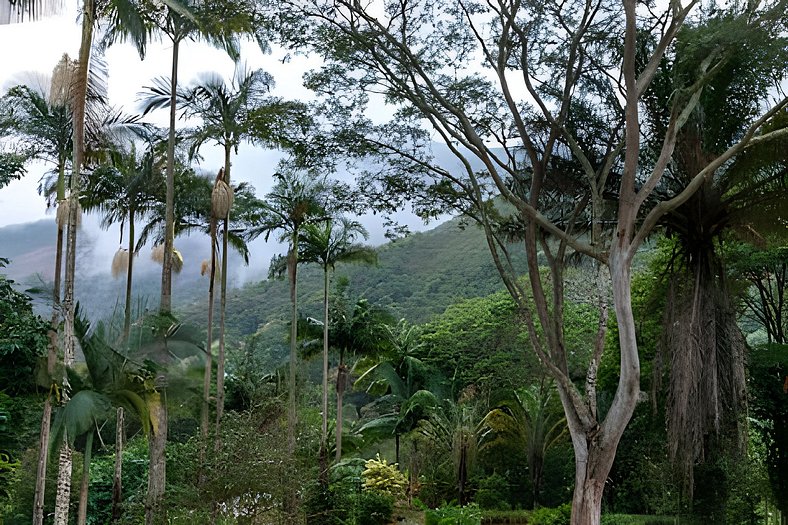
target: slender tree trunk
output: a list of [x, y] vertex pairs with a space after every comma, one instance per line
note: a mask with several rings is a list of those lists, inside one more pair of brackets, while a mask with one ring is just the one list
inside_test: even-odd
[[124, 317], [123, 340], [124, 344], [128, 341], [130, 331], [131, 317], [132, 287], [133, 269], [133, 264], [135, 251], [135, 211], [133, 206], [130, 205], [128, 221], [129, 219], [128, 259], [125, 302], [124, 313]]
[[288, 270], [290, 281], [291, 314], [289, 380], [288, 405], [288, 452], [291, 456], [295, 451], [297, 416], [297, 398], [296, 394], [297, 384], [296, 378], [297, 356], [297, 275], [298, 249], [298, 233], [296, 229], [292, 236], [290, 251], [288, 255]]
[[162, 509], [161, 502], [165, 492], [166, 474], [166, 464], [165, 451], [168, 427], [166, 401], [166, 394], [158, 392], [149, 394], [150, 403], [148, 403], [151, 418], [154, 423], [154, 428], [149, 437], [149, 460], [148, 487], [145, 514], [145, 525], [152, 525]]
[[321, 482], [327, 487], [328, 483], [328, 439], [327, 435], [328, 411], [328, 353], [329, 347], [328, 342], [329, 322], [328, 299], [329, 277], [328, 267], [324, 267], [324, 274], [323, 315], [323, 358], [322, 381], [322, 410], [321, 433], [321, 443], [319, 455], [320, 473]]
[[[206, 344], [206, 357], [203, 387], [203, 401], [201, 415], [201, 431], [202, 443], [200, 453], [200, 460], [201, 470], [204, 465], [209, 433], [210, 407], [210, 393], [212, 374], [212, 352], [214, 301], [214, 294], [216, 270], [217, 259], [216, 254], [217, 249], [216, 230], [216, 219], [212, 217], [210, 227], [211, 256], [210, 263], [208, 301], [208, 320]], [[201, 479], [201, 483], [205, 480]]]
[[343, 359], [344, 352], [340, 352], [340, 361], [337, 373], [337, 383], [336, 387], [337, 395], [336, 432], [336, 442], [335, 459], [337, 462], [341, 460], [342, 452], [343, 409], [343, 402], [347, 371]]
[[94, 432], [92, 429], [88, 434], [86, 440], [86, 447], [84, 457], [82, 478], [80, 490], [78, 512], [77, 525], [86, 525], [88, 499], [90, 472], [90, 465], [92, 457], [92, 449], [94, 436]]
[[59, 458], [59, 465], [55, 506], [54, 525], [68, 525], [69, 506], [70, 502], [72, 466], [73, 464], [72, 458], [73, 454], [72, 448], [64, 442], [60, 449]]
[[171, 310], [172, 292], [172, 263], [174, 236], [174, 171], [175, 141], [176, 97], [180, 38], [173, 38], [171, 84], [170, 115], [167, 154], [166, 177], [165, 226], [164, 252], [162, 269], [160, 311], [168, 314]]
[[[44, 402], [40, 431], [34, 502], [33, 525], [43, 525], [44, 501], [50, 432], [52, 406], [51, 391]], [[57, 334], [60, 316], [61, 273], [63, 249], [63, 229], [56, 222], [57, 228], [56, 260], [54, 274], [53, 297], [53, 307], [49, 337], [47, 364], [47, 371], [49, 378], [53, 379], [57, 357]], [[58, 203], [64, 199], [64, 190], [63, 186], [64, 170], [62, 163], [59, 170], [58, 187]]]
[[[225, 356], [225, 335], [227, 280], [229, 216], [232, 211], [228, 209], [228, 214], [223, 220], [221, 285], [220, 286], [220, 325], [219, 344], [217, 360], [217, 383], [216, 416], [216, 439], [215, 446], [217, 451], [221, 448], [220, 428], [223, 415], [225, 393], [224, 384]], [[224, 147], [224, 181], [229, 187], [230, 183], [230, 165], [231, 145], [227, 142]]]
[[[69, 214], [66, 239], [65, 285], [63, 305], [65, 310], [64, 331], [64, 364], [67, 368], [73, 363], [75, 349], [74, 318], [75, 312], [74, 291], [78, 208], [81, 180], [81, 171], [84, 153], [85, 111], [87, 84], [95, 9], [93, 0], [84, 0], [81, 38], [77, 71], [73, 92], [73, 154]], [[65, 442], [61, 448], [55, 514], [55, 525], [67, 525], [69, 508], [72, 461], [72, 451]], [[67, 401], [68, 384], [65, 380], [63, 402]]]
[[34, 510], [33, 525], [43, 525], [44, 502], [44, 498], [47, 464], [47, 454], [49, 442], [51, 413], [52, 412], [51, 393], [44, 402], [39, 443], [39, 454], [37, 466], [36, 483], [34, 502]]
[[116, 414], [116, 428], [115, 457], [112, 496], [112, 522], [115, 523], [119, 521], [121, 517], [122, 487], [122, 468], [124, 436], [124, 409], [118, 406]]

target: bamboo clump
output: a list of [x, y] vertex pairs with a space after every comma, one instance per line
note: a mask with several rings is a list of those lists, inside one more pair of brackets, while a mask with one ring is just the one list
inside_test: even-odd
[[111, 267], [112, 277], [116, 279], [127, 272], [129, 263], [129, 254], [128, 250], [123, 248], [119, 248], [115, 254], [113, 258]]
[[56, 221], [59, 228], [65, 229], [68, 223], [70, 212], [71, 203], [76, 202], [77, 209], [76, 222], [77, 229], [81, 226], [82, 210], [81, 206], [78, 201], [73, 201], [72, 198], [66, 198], [58, 202], [56, 214]]
[[[183, 268], [183, 257], [181, 253], [175, 248], [173, 248], [172, 259], [172, 269], [174, 272], [179, 274]], [[151, 256], [152, 260], [159, 263], [163, 263], [164, 257], [164, 245], [158, 245], [153, 248]]]

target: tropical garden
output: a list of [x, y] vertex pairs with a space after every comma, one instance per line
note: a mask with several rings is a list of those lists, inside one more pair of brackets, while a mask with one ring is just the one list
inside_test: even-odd
[[[38, 189], [54, 212], [49, 249], [37, 252], [51, 271], [34, 286], [10, 278], [12, 243], [0, 243], [0, 523], [45, 525], [205, 523], [435, 524], [526, 523], [536, 525], [788, 523], [788, 87], [788, 3], [784, 0], [740, 2], [571, 0], [566, 2], [445, 0], [80, 0], [78, 57], [63, 56], [45, 79], [8, 85], [0, 95], [0, 188], [33, 175], [33, 162], [47, 164]], [[139, 79], [138, 105], [131, 111], [112, 105], [107, 88], [113, 65], [103, 58], [111, 47], [133, 45], [141, 61], [154, 43], [167, 42], [171, 75]], [[302, 78], [311, 95], [305, 100], [274, 95], [275, 74], [244, 65], [242, 42], [311, 59], [315, 65]], [[110, 293], [80, 268], [88, 258], [82, 218], [121, 235], [107, 278], [122, 283]], [[235, 64], [234, 74], [179, 78], [179, 53], [198, 42], [221, 49]], [[0, 23], [28, 23], [63, 8], [62, 2], [19, 0], [0, 3]], [[268, 190], [258, 191], [235, 160], [243, 147], [276, 151], [278, 163], [261, 167]], [[239, 265], [267, 265], [267, 278], [238, 284]], [[438, 227], [412, 234], [401, 220], [403, 209]], [[253, 247], [266, 242], [282, 251], [269, 261], [256, 261]], [[153, 281], [138, 270], [148, 254], [160, 266]], [[202, 277], [183, 286], [178, 273], [198, 264]], [[380, 246], [369, 243], [369, 223], [392, 240]], [[204, 161], [209, 151], [218, 152], [216, 165]], [[199, 245], [198, 254], [175, 246]]]

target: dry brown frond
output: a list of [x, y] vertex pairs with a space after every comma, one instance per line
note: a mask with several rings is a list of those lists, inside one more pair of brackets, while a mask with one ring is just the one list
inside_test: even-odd
[[217, 180], [212, 191], [211, 201], [212, 213], [213, 218], [224, 219], [227, 217], [233, 202], [233, 192], [230, 186], [222, 180]]
[[[56, 216], [56, 221], [60, 229], [65, 229], [68, 223], [72, 198], [67, 198], [58, 202]], [[77, 209], [76, 222], [77, 229], [81, 226], [82, 210], [81, 206], [77, 200], [76, 202]]]
[[128, 250], [123, 248], [119, 248], [115, 254], [112, 261], [111, 270], [113, 278], [117, 278], [126, 273], [128, 269], [129, 259], [129, 254]]

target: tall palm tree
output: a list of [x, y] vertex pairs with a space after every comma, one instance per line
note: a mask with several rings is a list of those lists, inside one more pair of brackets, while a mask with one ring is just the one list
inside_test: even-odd
[[300, 259], [306, 262], [316, 262], [323, 268], [323, 347], [321, 444], [320, 451], [321, 469], [327, 473], [328, 391], [329, 310], [328, 292], [330, 284], [330, 274], [339, 262], [353, 262], [371, 264], [377, 263], [377, 254], [374, 249], [355, 243], [359, 237], [367, 239], [368, 233], [359, 222], [340, 217], [317, 224], [309, 224], [303, 227], [300, 244], [301, 248]]
[[267, 241], [273, 232], [279, 232], [279, 241], [288, 243], [286, 265], [290, 286], [291, 315], [288, 409], [288, 450], [291, 454], [295, 452], [296, 404], [297, 329], [297, 266], [299, 258], [299, 240], [302, 229], [309, 224], [327, 220], [325, 207], [327, 187], [324, 181], [309, 174], [290, 171], [273, 174], [276, 182], [271, 192], [267, 194], [261, 211], [259, 223], [246, 231], [246, 238], [250, 240], [264, 234]]
[[[154, 26], [172, 42], [172, 66], [168, 93], [170, 114], [166, 174], [166, 200], [164, 248], [164, 257], [162, 271], [161, 310], [168, 313], [171, 309], [172, 257], [174, 234], [175, 146], [175, 123], [178, 106], [178, 63], [180, 44], [187, 39], [201, 39], [217, 47], [222, 47], [235, 62], [239, 61], [239, 35], [260, 36], [255, 27], [252, 4], [246, 0], [219, 0], [211, 2], [199, 2], [195, 0], [168, 0], [162, 9], [159, 3], [149, 0], [143, 0], [143, 5], [149, 27]], [[259, 38], [260, 47], [265, 47]]]
[[[160, 162], [153, 144], [149, 143], [142, 153], [138, 152], [137, 145], [132, 142], [125, 146], [120, 146], [110, 152], [110, 163], [101, 166], [94, 171], [88, 182], [82, 204], [86, 211], [97, 210], [102, 214], [101, 227], [107, 229], [114, 224], [121, 223], [121, 243], [124, 228], [124, 224], [128, 224], [127, 248], [121, 248], [121, 259], [127, 260], [125, 271], [126, 278], [122, 342], [127, 342], [131, 319], [131, 300], [134, 256], [138, 253], [141, 246], [136, 245], [135, 226], [137, 220], [142, 219], [150, 212], [157, 202], [158, 195], [162, 194], [161, 188], [163, 180], [160, 176]], [[124, 269], [113, 267], [113, 273]]]
[[544, 463], [547, 452], [569, 431], [557, 400], [554, 396], [554, 388], [551, 382], [542, 380], [542, 382], [513, 392], [513, 397], [499, 403], [485, 415], [480, 426], [480, 449], [489, 449], [504, 442], [512, 443], [525, 450], [529, 474], [531, 478], [534, 509], [539, 506]]
[[63, 2], [58, 0], [23, 0], [19, 1], [9, 0], [0, 2], [0, 25], [30, 21], [57, 14], [62, 10]]
[[[204, 74], [189, 87], [176, 89], [176, 102], [184, 117], [199, 117], [202, 121], [202, 125], [189, 133], [191, 155], [196, 155], [205, 142], [214, 142], [224, 149], [224, 166], [214, 191], [219, 191], [220, 185], [224, 193], [231, 193], [231, 153], [237, 151], [241, 141], [252, 138], [254, 114], [261, 106], [274, 107], [275, 100], [266, 95], [273, 83], [271, 76], [260, 69], [251, 71], [237, 66], [233, 79], [229, 84], [217, 74]], [[232, 202], [230, 198], [227, 208], [214, 217], [223, 222], [220, 281], [220, 317], [218, 358], [217, 362], [216, 433], [218, 437], [224, 405], [225, 327], [227, 275], [227, 250], [229, 219]], [[142, 97], [144, 112], [169, 105], [171, 101], [170, 93], [171, 83], [164, 79], [156, 79], [149, 92]], [[213, 313], [213, 294], [209, 292], [209, 313]], [[217, 270], [212, 263], [212, 273]], [[213, 278], [208, 286], [213, 288]]]

